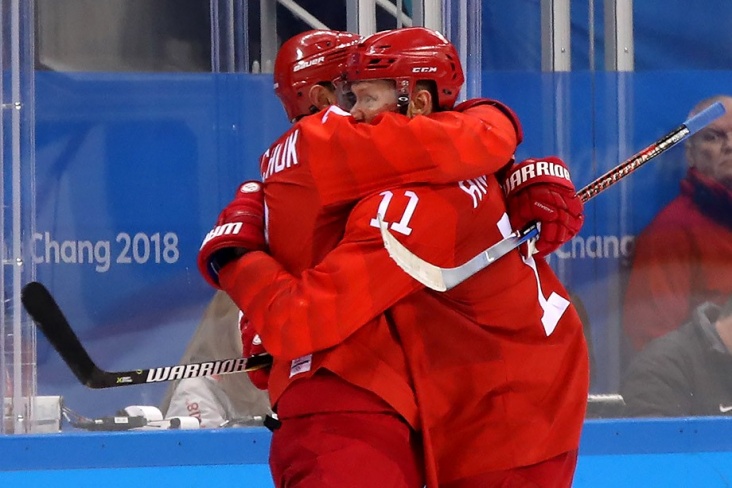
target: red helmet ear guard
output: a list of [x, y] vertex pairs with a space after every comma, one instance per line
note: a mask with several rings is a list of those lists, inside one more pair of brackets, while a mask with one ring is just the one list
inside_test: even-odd
[[345, 64], [344, 81], [350, 83], [372, 79], [390, 79], [395, 81], [400, 102], [408, 102], [417, 81], [428, 80], [435, 82], [437, 90], [438, 106], [442, 109], [451, 109], [456, 101], [464, 81], [464, 75], [457, 51], [453, 45], [439, 32], [421, 27], [413, 27], [385, 31], [374, 34], [352, 47]]
[[348, 47], [361, 40], [361, 36], [349, 32], [322, 30], [310, 30], [294, 36], [283, 43], [275, 59], [274, 72], [274, 90], [283, 105], [289, 119], [293, 122], [298, 118], [313, 112], [308, 96], [308, 90], [314, 85], [320, 83], [328, 83], [340, 76]]

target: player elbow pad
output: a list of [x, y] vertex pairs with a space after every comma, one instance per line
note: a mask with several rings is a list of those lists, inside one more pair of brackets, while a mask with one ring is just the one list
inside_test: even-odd
[[500, 111], [509, 119], [515, 130], [517, 141], [517, 145], [523, 141], [523, 129], [518, 115], [509, 107], [503, 103], [497, 100], [486, 98], [476, 98], [461, 103], [454, 108], [455, 111], [460, 112], [464, 112], [471, 108], [483, 105], [493, 106]]

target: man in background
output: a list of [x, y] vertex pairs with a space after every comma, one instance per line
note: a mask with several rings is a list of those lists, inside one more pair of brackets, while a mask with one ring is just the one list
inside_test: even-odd
[[689, 139], [686, 144], [686, 156], [689, 166], [686, 176], [681, 182], [681, 193], [662, 210], [638, 237], [625, 296], [623, 325], [635, 351], [642, 349], [649, 341], [677, 328], [687, 320], [696, 307], [707, 301], [721, 304], [732, 292], [732, 96], [718, 95], [701, 101], [690, 111], [690, 117], [718, 101], [724, 104], [726, 113]]
[[723, 307], [709, 301], [696, 308], [690, 321], [678, 329], [652, 341], [632, 361], [622, 382], [621, 393], [626, 404], [625, 414], [632, 417], [647, 416], [657, 417], [708, 416], [732, 415], [732, 295]]

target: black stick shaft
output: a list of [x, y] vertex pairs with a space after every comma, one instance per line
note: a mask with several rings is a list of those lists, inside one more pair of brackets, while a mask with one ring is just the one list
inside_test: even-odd
[[678, 127], [607, 172], [578, 191], [577, 195], [585, 202], [630, 174], [649, 161], [700, 130], [717, 118], [725, 114], [725, 108], [721, 102], [716, 102], [690, 118]]
[[256, 370], [271, 365], [272, 357], [268, 354], [257, 355], [246, 358], [242, 357], [220, 360], [117, 372], [104, 371], [95, 364], [71, 327], [57, 303], [45, 286], [37, 282], [30, 282], [22, 289], [21, 300], [24, 307], [41, 331], [81, 383], [91, 388], [106, 388], [158, 382]]

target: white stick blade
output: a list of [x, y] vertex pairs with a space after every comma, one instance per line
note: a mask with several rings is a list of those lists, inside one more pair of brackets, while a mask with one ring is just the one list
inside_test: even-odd
[[442, 269], [421, 259], [410, 251], [395, 238], [388, 230], [388, 224], [382, 221], [381, 215], [377, 215], [381, 234], [384, 245], [389, 255], [395, 262], [398, 266], [410, 276], [428, 288], [438, 291], [446, 291], [447, 289], [445, 282], [442, 275]]

